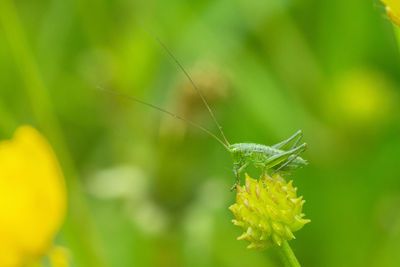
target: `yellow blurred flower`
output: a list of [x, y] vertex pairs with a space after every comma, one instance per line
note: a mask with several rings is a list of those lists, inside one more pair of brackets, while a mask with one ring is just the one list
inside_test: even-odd
[[16, 132], [14, 137], [10, 140], [0, 142], [0, 267], [20, 266], [36, 261], [50, 250], [55, 235], [59, 230], [66, 212], [66, 189], [64, 179], [56, 157], [47, 141], [40, 133], [30, 126], [22, 126]]
[[66, 248], [56, 246], [50, 251], [49, 256], [52, 267], [67, 267], [68, 265], [67, 259], [68, 257], [68, 250], [64, 249]]
[[332, 122], [341, 126], [347, 131], [352, 130], [363, 131], [366, 129], [376, 131], [382, 128], [387, 122], [391, 120], [396, 109], [395, 102], [396, 95], [394, 93], [393, 87], [390, 81], [382, 73], [369, 69], [353, 69], [339, 76], [333, 84], [332, 90], [327, 91], [327, 99], [323, 102], [329, 117], [331, 117]]
[[390, 19], [396, 24], [400, 26], [400, 1], [398, 0], [381, 0], [386, 6], [386, 11]]

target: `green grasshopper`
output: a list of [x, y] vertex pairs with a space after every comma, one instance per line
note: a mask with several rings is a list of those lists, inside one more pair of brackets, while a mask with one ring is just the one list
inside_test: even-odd
[[[209, 130], [191, 121], [164, 109], [134, 97], [129, 96], [115, 91], [102, 89], [106, 92], [124, 97], [136, 102], [143, 104], [187, 123], [205, 132], [216, 140], [231, 154], [233, 162], [233, 170], [236, 180], [231, 190], [236, 189], [236, 186], [240, 184], [240, 175], [248, 166], [252, 165], [257, 168], [261, 169], [264, 173], [271, 169], [275, 173], [279, 171], [285, 172], [300, 168], [309, 163], [299, 156], [307, 147], [306, 143], [298, 145], [303, 135], [302, 131], [300, 130], [286, 140], [271, 146], [251, 143], [244, 143], [230, 144], [225, 136], [221, 126], [218, 122], [215, 116], [202, 93], [183, 66], [165, 44], [145, 25], [144, 26], [149, 32], [158, 42], [177, 65], [187, 78], [201, 99], [219, 130], [223, 139], [219, 138]], [[288, 147], [293, 140], [295, 140], [294, 144], [290, 147]]]

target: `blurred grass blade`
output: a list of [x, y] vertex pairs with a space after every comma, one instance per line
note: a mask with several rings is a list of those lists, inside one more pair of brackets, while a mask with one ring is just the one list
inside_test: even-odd
[[67, 180], [69, 196], [69, 213], [64, 226], [64, 232], [69, 245], [73, 252], [79, 266], [105, 266], [104, 261], [99, 250], [100, 244], [94, 230], [87, 205], [78, 181], [74, 164], [67, 147], [50, 99], [49, 93], [43, 81], [23, 30], [20, 19], [13, 1], [9, 0], [2, 0], [0, 3], [0, 20], [14, 57], [18, 66], [25, 84], [25, 89], [30, 101], [34, 117], [41, 130], [47, 135], [60, 159]]

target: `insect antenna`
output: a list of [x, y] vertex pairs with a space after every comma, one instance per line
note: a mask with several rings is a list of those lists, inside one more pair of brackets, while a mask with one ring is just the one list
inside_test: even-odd
[[226, 146], [230, 145], [226, 137], [225, 136], [221, 126], [218, 122], [215, 116], [203, 95], [189, 74], [167, 46], [147, 25], [143, 22], [141, 22], [142, 25], [153, 37], [163, 48], [167, 53], [173, 60], [181, 70], [187, 78], [199, 96], [206, 107], [208, 111], [218, 128], [225, 142]]
[[115, 91], [99, 87], [96, 88], [105, 92], [125, 98], [132, 101], [137, 102], [152, 108], [164, 113], [176, 119], [182, 120], [183, 121], [190, 125], [199, 129], [203, 131], [212, 137], [220, 143], [228, 150], [228, 146], [220, 139], [214, 134], [213, 133], [202, 126], [189, 120], [182, 117], [169, 111], [152, 104], [146, 102], [140, 99]]

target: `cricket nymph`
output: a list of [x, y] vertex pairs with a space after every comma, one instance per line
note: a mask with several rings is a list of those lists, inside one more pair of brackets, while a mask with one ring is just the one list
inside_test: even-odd
[[[308, 162], [299, 156], [306, 148], [308, 144], [304, 143], [301, 145], [297, 146], [302, 136], [302, 131], [300, 130], [286, 140], [272, 146], [268, 146], [260, 144], [250, 143], [238, 143], [227, 146], [228, 150], [231, 154], [233, 162], [233, 171], [236, 177], [236, 182], [232, 189], [235, 189], [240, 182], [240, 174], [251, 164], [255, 167], [261, 169], [264, 173], [268, 170], [272, 170], [274, 173], [280, 171], [288, 171], [300, 168], [303, 166], [308, 164]], [[285, 151], [287, 145], [296, 138], [297, 139], [292, 147]]]
[[[282, 157], [272, 163], [270, 168], [266, 162], [270, 161], [272, 156], [285, 154], [283, 153], [288, 152], [281, 150], [268, 146], [259, 144], [251, 143], [237, 143], [239, 144], [234, 144], [229, 147], [229, 152], [231, 153], [234, 165], [243, 166], [246, 162], [251, 161], [255, 167], [275, 169], [279, 168], [281, 162], [290, 157]], [[299, 156], [297, 156], [288, 164], [279, 170], [286, 171], [293, 170], [301, 167], [308, 164], [308, 161], [304, 159]]]

